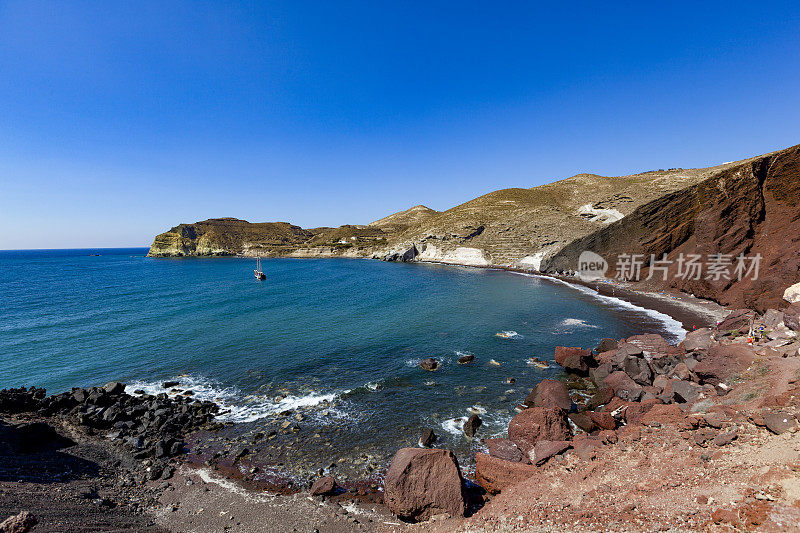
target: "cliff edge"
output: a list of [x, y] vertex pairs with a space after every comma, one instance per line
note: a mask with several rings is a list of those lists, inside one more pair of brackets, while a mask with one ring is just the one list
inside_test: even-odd
[[[419, 205], [365, 225], [305, 229], [284, 222], [252, 223], [228, 217], [177, 226], [156, 237], [148, 255], [155, 257], [202, 255], [248, 255], [309, 257], [369, 257], [386, 260], [437, 262], [472, 266], [500, 266], [551, 273], [573, 272], [578, 269], [578, 256], [587, 249], [601, 255], [612, 267], [624, 254], [642, 256], [642, 286], [652, 289], [676, 289], [731, 306], [746, 306], [762, 310], [783, 305], [783, 290], [800, 279], [800, 145], [764, 155], [707, 168], [655, 170], [621, 177], [581, 174], [539, 187], [497, 190], [442, 212]], [[695, 255], [706, 258], [714, 255], [760, 257], [760, 272], [748, 279], [679, 277], [678, 258]], [[664, 280], [650, 275], [652, 258], [665, 259], [673, 264]]]

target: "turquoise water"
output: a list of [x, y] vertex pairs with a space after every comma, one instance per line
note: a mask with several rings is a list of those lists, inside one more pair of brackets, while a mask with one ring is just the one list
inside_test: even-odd
[[[494, 270], [342, 259], [272, 259], [262, 262], [268, 280], [259, 283], [252, 275], [254, 260], [235, 258], [146, 259], [146, 249], [0, 252], [0, 388], [25, 385], [44, 386], [50, 393], [119, 379], [154, 392], [163, 380], [179, 378], [183, 388], [192, 388], [198, 396], [217, 400], [230, 409], [226, 419], [247, 424], [294, 406], [314, 406], [327, 399], [340, 424], [357, 423], [361, 429], [402, 424], [409, 431], [432, 424], [458, 435], [453, 419], [466, 415], [470, 405], [485, 411], [486, 432], [502, 432], [513, 408], [540, 379], [557, 375], [558, 369], [544, 370], [526, 364], [530, 356], [551, 360], [555, 345], [594, 347], [604, 336], [617, 338], [647, 331], [680, 334], [675, 322], [620, 302], [549, 280]], [[431, 374], [415, 365], [426, 356], [442, 360], [442, 368]], [[467, 366], [455, 364], [459, 353], [474, 353], [477, 361]], [[504, 331], [517, 332], [508, 339], [495, 336]]]

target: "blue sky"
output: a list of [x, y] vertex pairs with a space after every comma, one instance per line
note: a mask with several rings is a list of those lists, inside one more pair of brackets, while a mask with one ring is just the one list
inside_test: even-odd
[[220, 216], [234, 216], [252, 221], [288, 221], [307, 227], [367, 222], [420, 203], [440, 211], [501, 187], [531, 187], [582, 172], [617, 175], [659, 168], [706, 166], [800, 144], [800, 13], [795, 2], [587, 3], [481, 2], [48, 2], [3, 0], [0, 4], [0, 248], [148, 246], [154, 235], [176, 224]]

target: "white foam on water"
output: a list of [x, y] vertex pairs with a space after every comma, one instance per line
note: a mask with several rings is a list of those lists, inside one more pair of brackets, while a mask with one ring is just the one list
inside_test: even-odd
[[468, 408], [467, 411], [472, 414], [476, 414], [480, 415], [486, 413], [486, 409], [482, 406], [481, 406], [477, 404]]
[[463, 426], [467, 419], [466, 417], [458, 417], [445, 420], [441, 423], [442, 429], [446, 432], [453, 435], [461, 435], [463, 432]]
[[[179, 381], [175, 388], [184, 391], [190, 391], [194, 393], [190, 398], [203, 401], [210, 401], [219, 405], [221, 413], [215, 418], [222, 422], [234, 422], [239, 423], [250, 422], [271, 416], [286, 411], [311, 408], [322, 404], [334, 402], [341, 394], [345, 394], [350, 391], [343, 391], [339, 393], [311, 393], [304, 395], [287, 395], [277, 402], [272, 398], [260, 395], [243, 395], [236, 387], [223, 387], [208, 379], [194, 376], [181, 376], [170, 381]], [[127, 384], [125, 391], [132, 395], [134, 390], [143, 390], [147, 394], [154, 395], [165, 393], [175, 396], [180, 394], [164, 388], [160, 382], [134, 381]], [[342, 414], [338, 409], [328, 408], [329, 414], [338, 419]]]
[[522, 334], [521, 336], [518, 332], [511, 330], [507, 330], [509, 331], [502, 331], [495, 334], [495, 336], [502, 338], [514, 339], [517, 338], [522, 338]]
[[[481, 408], [483, 412], [480, 416], [483, 423], [479, 429], [480, 437], [497, 437], [505, 435], [510, 421], [513, 415], [503, 410], [497, 411], [491, 411]], [[442, 421], [440, 425], [446, 433], [459, 437], [463, 437], [463, 425], [468, 419], [470, 410], [467, 408], [467, 415], [463, 416], [450, 418]]]
[[570, 328], [574, 328], [578, 327], [598, 329], [599, 326], [592, 324], [588, 323], [586, 320], [574, 318], [568, 318], [561, 321], [560, 325], [564, 327]]
[[620, 298], [601, 294], [595, 290], [585, 286], [568, 282], [557, 278], [535, 274], [519, 272], [511, 272], [514, 274], [546, 280], [552, 282], [561, 284], [590, 296], [605, 303], [610, 304], [617, 307], [631, 310], [645, 314], [663, 323], [666, 335], [672, 342], [678, 342], [684, 339], [687, 332], [681, 323], [665, 313], [637, 305]]

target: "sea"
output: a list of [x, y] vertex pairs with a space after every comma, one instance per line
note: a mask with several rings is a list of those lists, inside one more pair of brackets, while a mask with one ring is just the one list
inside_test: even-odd
[[[530, 358], [552, 361], [556, 345], [595, 347], [603, 337], [619, 338], [654, 331], [677, 343], [685, 333], [680, 323], [666, 315], [557, 280], [500, 270], [417, 263], [390, 263], [363, 259], [263, 259], [264, 281], [254, 279], [255, 260], [246, 258], [147, 258], [147, 248], [0, 251], [0, 388], [36, 385], [53, 393], [122, 380], [130, 391], [184, 393], [221, 404], [220, 421], [253, 432], [294, 411], [305, 413], [303, 423], [312, 433], [328, 429], [334, 444], [331, 455], [345, 455], [355, 444], [381, 458], [402, 445], [414, 446], [423, 428], [432, 428], [439, 437], [438, 444], [466, 455], [481, 447], [484, 438], [504, 435], [515, 408], [541, 379], [560, 377], [560, 367], [531, 364]], [[474, 412], [484, 420], [477, 439], [469, 442], [460, 431], [464, 420]], [[441, 363], [435, 373], [421, 369], [418, 362], [431, 356]], [[472, 364], [459, 365], [458, 358], [465, 354], [475, 355]], [[179, 381], [178, 391], [163, 389], [164, 381]]]

